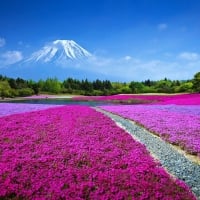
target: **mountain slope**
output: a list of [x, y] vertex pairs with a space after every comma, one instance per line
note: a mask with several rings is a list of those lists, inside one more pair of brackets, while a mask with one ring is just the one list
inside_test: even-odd
[[92, 56], [92, 54], [72, 40], [55, 40], [32, 54], [29, 58], [24, 61], [27, 62], [31, 62], [38, 63], [36, 62], [49, 63], [64, 63], [68, 61], [77, 61], [83, 59], [85, 59], [91, 56]]

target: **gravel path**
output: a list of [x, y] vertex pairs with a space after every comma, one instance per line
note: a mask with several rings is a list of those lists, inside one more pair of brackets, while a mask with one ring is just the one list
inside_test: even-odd
[[200, 165], [187, 159], [184, 155], [180, 153], [169, 144], [162, 140], [158, 137], [153, 135], [143, 128], [137, 125], [130, 120], [126, 119], [103, 110], [99, 108], [95, 107], [96, 110], [103, 113], [114, 120], [118, 125], [124, 129], [129, 133], [137, 140], [144, 144], [146, 147], [151, 153], [162, 165], [162, 166], [166, 168], [169, 173], [177, 177], [181, 180], [182, 180], [191, 188], [193, 192], [197, 197], [200, 200]]

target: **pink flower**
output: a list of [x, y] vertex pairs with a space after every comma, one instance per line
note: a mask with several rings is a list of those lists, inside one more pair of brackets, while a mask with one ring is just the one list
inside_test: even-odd
[[20, 199], [195, 199], [188, 187], [183, 183], [171, 177], [150, 155], [146, 149], [145, 146], [133, 140], [131, 136], [121, 129], [109, 118], [89, 107], [83, 106], [62, 106], [48, 109], [11, 115], [0, 118], [0, 199], [7, 199], [13, 198]]

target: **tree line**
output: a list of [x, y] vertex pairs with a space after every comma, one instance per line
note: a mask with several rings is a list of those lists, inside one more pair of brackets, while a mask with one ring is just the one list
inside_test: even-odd
[[150, 80], [146, 80], [141, 82], [136, 81], [132, 81], [128, 83], [124, 82], [111, 82], [108, 80], [101, 80], [97, 79], [94, 81], [89, 81], [88, 79], [82, 80], [68, 78], [64, 81], [60, 81], [56, 78], [48, 78], [45, 80], [34, 81], [32, 80], [25, 80], [21, 78], [17, 78], [15, 79], [0, 75], [0, 97], [3, 98], [8, 97], [29, 96], [34, 94], [38, 95], [39, 93], [58, 94], [69, 94], [92, 95], [108, 95], [124, 93], [128, 94], [133, 93], [169, 93], [196, 92], [200, 92], [200, 71], [194, 75], [193, 80], [186, 80], [182, 81], [178, 80], [171, 80], [166, 78], [162, 80], [154, 81]]

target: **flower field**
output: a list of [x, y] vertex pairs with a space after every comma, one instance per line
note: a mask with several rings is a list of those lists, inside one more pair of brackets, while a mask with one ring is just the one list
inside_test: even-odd
[[189, 200], [196, 199], [186, 185], [182, 182], [172, 177], [162, 168], [160, 164], [153, 159], [147, 151], [145, 146], [134, 140], [130, 135], [120, 128], [109, 118], [87, 106], [60, 106], [62, 107], [46, 108], [38, 111], [14, 114], [3, 111], [5, 115], [9, 113], [9, 116], [3, 116], [1, 108], [0, 127], [0, 199], [100, 199], [104, 200], [109, 199], [177, 199]]
[[122, 102], [127, 103], [125, 102], [136, 104], [134, 103], [139, 103], [164, 104], [169, 105], [167, 104], [186, 105], [200, 105], [200, 94], [187, 94], [167, 95], [137, 95], [133, 94], [131, 95], [122, 95], [102, 96], [84, 96], [74, 97], [71, 99], [77, 100], [81, 100], [107, 101], [113, 101]]
[[31, 104], [15, 103], [0, 103], [0, 117], [3, 116], [5, 116], [13, 114], [28, 112], [32, 111], [36, 111], [45, 109], [60, 106], [58, 105], [51, 105], [45, 104], [47, 105], [41, 104]]
[[160, 136], [165, 140], [169, 141], [170, 143], [178, 145], [190, 153], [200, 156], [200, 105], [147, 105], [141, 106], [143, 105], [135, 105], [133, 106], [129, 105], [125, 105], [121, 106], [102, 106], [102, 108], [108, 111], [112, 112], [129, 119], [133, 120], [142, 125], [150, 131], [155, 133]]

